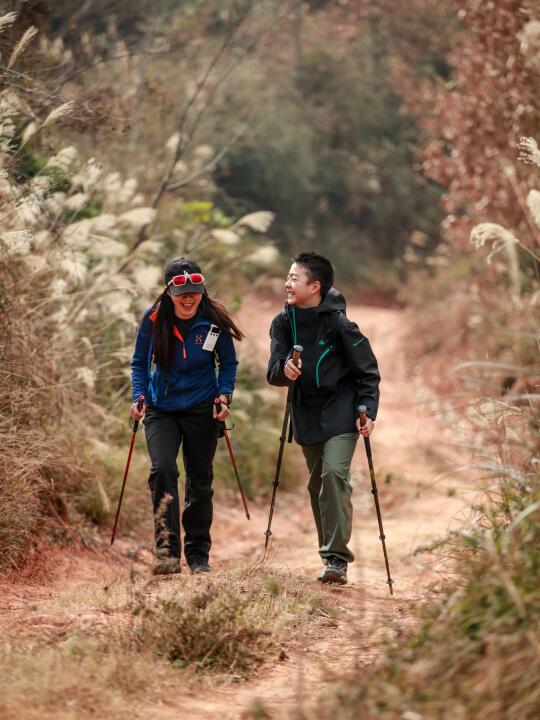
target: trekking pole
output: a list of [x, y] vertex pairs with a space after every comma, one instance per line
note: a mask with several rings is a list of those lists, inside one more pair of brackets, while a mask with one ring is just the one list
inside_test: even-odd
[[[273, 490], [269, 515], [268, 526], [265, 532], [265, 551], [268, 545], [271, 534], [272, 536], [271, 528], [277, 492], [285, 442], [287, 438], [287, 432], [294, 389], [294, 383], [290, 384], [288, 389], [286, 407], [280, 440], [280, 446], [277, 461], [275, 475], [273, 483]], [[296, 344], [293, 348], [292, 360], [297, 368], [303, 347]], [[292, 438], [288, 440], [291, 442]]]
[[[369, 468], [371, 481], [372, 492], [374, 499], [380, 535], [379, 535], [382, 545], [387, 574], [387, 582], [389, 586], [390, 593], [393, 597], [393, 581], [390, 575], [390, 571], [389, 564], [385, 542], [385, 538], [378, 496], [378, 493], [375, 476], [372, 457], [370, 441], [369, 437], [363, 437], [364, 441]], [[366, 406], [361, 405], [357, 408], [361, 426], [363, 426], [367, 423]]]
[[[230, 441], [227, 429], [225, 426], [223, 429], [231, 460], [236, 477], [237, 482], [245, 512], [247, 519], [250, 520], [250, 515], [248, 509], [247, 503], [241, 482], [235, 458]], [[217, 397], [214, 401], [216, 407], [216, 411], [219, 413], [221, 410], [221, 403]]]
[[[116, 514], [111, 539], [111, 545], [113, 545], [115, 538], [122, 502], [132, 455], [136, 434], [138, 430], [139, 421], [135, 419], [133, 426], [130, 447], [125, 470], [123, 481]], [[144, 397], [142, 394], [139, 398], [137, 405], [137, 410], [141, 412], [144, 402]]]

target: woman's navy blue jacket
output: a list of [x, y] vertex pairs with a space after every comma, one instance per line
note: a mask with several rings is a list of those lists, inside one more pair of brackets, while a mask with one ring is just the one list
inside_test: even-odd
[[[187, 337], [183, 338], [175, 325], [174, 334], [177, 340], [173, 365], [165, 373], [156, 363], [152, 369], [153, 343], [153, 323], [157, 315], [157, 311], [150, 313], [148, 308], [144, 314], [137, 333], [134, 353], [131, 364], [132, 390], [133, 402], [137, 402], [140, 396], [144, 395], [146, 404], [164, 411], [176, 411], [186, 409], [214, 399], [218, 394], [231, 394], [234, 388], [238, 363], [232, 337], [222, 329], [213, 352], [202, 349], [211, 325], [210, 321], [202, 315], [197, 315]], [[218, 370], [217, 375], [214, 354], [217, 358]]]

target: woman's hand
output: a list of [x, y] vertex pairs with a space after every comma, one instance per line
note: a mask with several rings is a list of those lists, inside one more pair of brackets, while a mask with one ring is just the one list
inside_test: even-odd
[[221, 411], [217, 412], [218, 405], [214, 403], [213, 410], [213, 415], [214, 419], [221, 421], [225, 421], [228, 416], [229, 416], [230, 412], [228, 405], [228, 400], [226, 396], [220, 395], [219, 398]]
[[356, 423], [357, 428], [363, 437], [369, 437], [374, 429], [374, 422], [370, 418], [366, 418], [366, 424], [362, 426], [360, 423], [360, 418], [357, 418]]
[[295, 381], [301, 374], [300, 368], [302, 363], [301, 359], [298, 360], [299, 365], [297, 367], [294, 363], [291, 358], [285, 363], [284, 368], [284, 373], [286, 377], [290, 380]]
[[130, 412], [131, 416], [134, 420], [139, 421], [143, 418], [147, 408], [147, 404], [143, 404], [141, 411], [138, 408], [138, 403], [136, 402], [132, 404]]

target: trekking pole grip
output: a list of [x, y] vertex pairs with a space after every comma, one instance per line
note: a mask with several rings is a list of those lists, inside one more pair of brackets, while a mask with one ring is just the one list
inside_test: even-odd
[[367, 421], [367, 417], [366, 413], [367, 409], [365, 405], [359, 405], [357, 409], [360, 421], [360, 424], [362, 427], [366, 425]]
[[[137, 403], [137, 409], [139, 412], [142, 410], [144, 403], [144, 395], [141, 395]], [[135, 434], [138, 430], [139, 420], [135, 420], [133, 424], [133, 431]]]
[[301, 354], [303, 351], [303, 347], [299, 345], [295, 345], [294, 344], [293, 349], [292, 361], [297, 368], [298, 366]]

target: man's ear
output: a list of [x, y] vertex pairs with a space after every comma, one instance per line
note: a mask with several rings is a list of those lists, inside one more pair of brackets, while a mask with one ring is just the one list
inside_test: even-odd
[[321, 285], [320, 281], [314, 281], [312, 284], [313, 289], [312, 294], [320, 293], [321, 291]]

